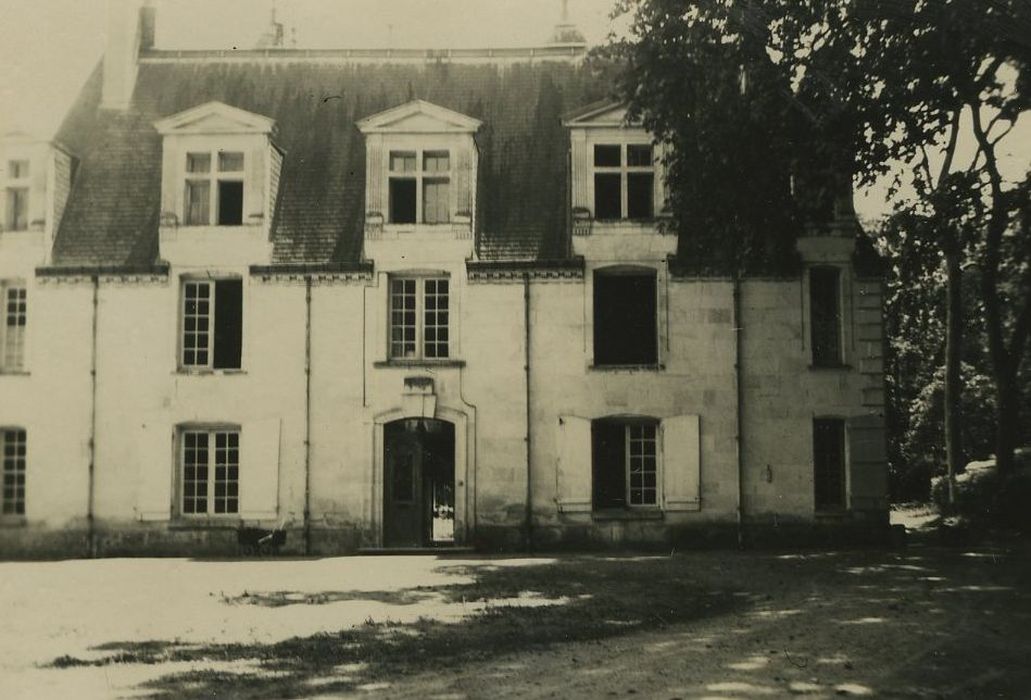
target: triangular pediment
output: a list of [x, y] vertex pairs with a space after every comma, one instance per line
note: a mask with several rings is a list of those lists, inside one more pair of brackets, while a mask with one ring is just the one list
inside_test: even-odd
[[479, 120], [443, 107], [421, 100], [413, 100], [404, 104], [367, 117], [357, 122], [357, 126], [362, 133], [473, 133], [483, 124]]
[[567, 127], [616, 127], [639, 126], [637, 123], [627, 123], [627, 114], [628, 110], [626, 104], [618, 102], [605, 101], [591, 104], [567, 114], [563, 119], [563, 125]]
[[274, 130], [275, 121], [265, 116], [253, 113], [219, 102], [209, 102], [155, 122], [155, 127], [161, 135], [176, 134], [269, 134]]

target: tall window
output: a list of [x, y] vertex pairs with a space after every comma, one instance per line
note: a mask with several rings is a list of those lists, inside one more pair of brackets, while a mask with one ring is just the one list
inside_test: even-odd
[[22, 283], [14, 282], [0, 282], [0, 297], [2, 305], [2, 325], [0, 325], [0, 371], [18, 372], [24, 368], [24, 356], [25, 334], [27, 322], [27, 292], [25, 287]]
[[592, 461], [593, 491], [592, 502], [595, 510], [616, 508], [653, 507], [659, 504], [657, 441], [657, 425], [655, 421], [647, 420], [598, 419], [592, 423]]
[[448, 278], [392, 278], [390, 284], [390, 356], [394, 359], [441, 359], [449, 357], [450, 332], [449, 283]]
[[2, 476], [3, 480], [2, 509], [2, 515], [25, 515], [26, 442], [26, 431], [14, 428], [0, 429], [0, 441], [2, 449]]
[[655, 168], [652, 144], [599, 144], [594, 146], [594, 166], [595, 218], [601, 220], [632, 219], [648, 219], [654, 216], [654, 198]]
[[618, 270], [599, 270], [594, 276], [594, 364], [598, 366], [615, 365], [657, 365], [657, 349], [656, 276], [655, 271], [634, 269]]
[[839, 366], [842, 362], [841, 333], [841, 308], [840, 269], [833, 267], [815, 267], [810, 270], [810, 315], [812, 362], [813, 366]]
[[181, 510], [182, 515], [211, 515], [234, 514], [239, 512], [239, 432], [235, 430], [187, 430], [181, 434], [181, 476], [180, 480]]
[[813, 448], [815, 507], [817, 511], [835, 511], [844, 509], [846, 501], [845, 452], [845, 434], [844, 421], [840, 419], [821, 418], [813, 421]]
[[242, 281], [238, 279], [221, 280], [187, 280], [183, 282], [181, 316], [181, 366], [185, 368], [236, 369], [241, 368], [242, 342]]
[[217, 151], [213, 152], [192, 152], [186, 154], [186, 175], [184, 195], [184, 225], [210, 225], [214, 223], [221, 226], [238, 225], [243, 224], [244, 154], [239, 152]]
[[391, 151], [389, 161], [389, 210], [391, 223], [414, 223], [419, 222], [431, 224], [450, 222], [450, 192], [451, 168], [449, 152], [445, 150], [437, 151], [422, 151]]

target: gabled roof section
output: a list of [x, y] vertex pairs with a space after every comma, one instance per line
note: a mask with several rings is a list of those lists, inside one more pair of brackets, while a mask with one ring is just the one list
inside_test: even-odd
[[632, 127], [639, 126], [639, 124], [627, 122], [627, 107], [625, 103], [603, 100], [588, 105], [563, 115], [562, 126], [577, 128], [604, 127]]
[[161, 135], [178, 134], [271, 134], [275, 128], [275, 120], [216, 101], [211, 101], [175, 114], [155, 122], [154, 126]]
[[481, 127], [481, 121], [460, 113], [420, 99], [416, 99], [398, 106], [364, 118], [357, 122], [357, 127], [363, 134], [376, 133], [474, 133]]

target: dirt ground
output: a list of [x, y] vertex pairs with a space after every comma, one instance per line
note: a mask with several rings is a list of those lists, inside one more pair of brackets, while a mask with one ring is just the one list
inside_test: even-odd
[[0, 564], [0, 695], [6, 698], [209, 697], [404, 697], [413, 698], [602, 697], [693, 698], [834, 697], [1031, 698], [1031, 545], [1017, 541], [965, 547], [916, 542], [903, 549], [814, 552], [672, 552], [663, 556], [562, 555], [517, 558], [351, 557], [315, 560], [229, 561], [138, 559]]

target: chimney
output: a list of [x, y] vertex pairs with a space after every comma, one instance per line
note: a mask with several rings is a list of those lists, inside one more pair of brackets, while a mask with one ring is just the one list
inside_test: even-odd
[[155, 23], [155, 9], [150, 2], [143, 3], [139, 0], [107, 0], [107, 37], [103, 71], [102, 108], [123, 111], [128, 108], [135, 84], [139, 51], [153, 46]]
[[551, 43], [556, 44], [583, 44], [587, 41], [575, 24], [569, 21], [568, 4], [568, 0], [562, 0], [561, 21], [554, 27], [551, 39]]

